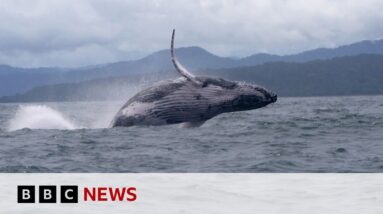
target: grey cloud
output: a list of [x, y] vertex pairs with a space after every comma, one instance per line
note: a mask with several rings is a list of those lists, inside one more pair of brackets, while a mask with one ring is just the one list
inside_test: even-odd
[[26, 67], [45, 66], [60, 66], [69, 67], [103, 63], [129, 59], [164, 48], [168, 48], [171, 29], [175, 27], [177, 31], [177, 46], [187, 46], [198, 45], [216, 54], [224, 56], [243, 56], [257, 52], [287, 54], [318, 47], [330, 47], [366, 39], [382, 38], [383, 28], [380, 27], [383, 17], [381, 10], [383, 2], [376, 0], [357, 1], [351, 0], [315, 0], [311, 1], [297, 0], [292, 1], [282, 0], [271, 1], [267, 0], [224, 0], [177, 1], [153, 0], [134, 1], [114, 0], [82, 0], [24, 1], [4, 0], [0, 6], [0, 63]]

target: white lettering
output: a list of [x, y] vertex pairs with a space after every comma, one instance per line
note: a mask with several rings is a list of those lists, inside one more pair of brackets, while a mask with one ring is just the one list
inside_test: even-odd
[[49, 189], [44, 189], [44, 199], [52, 199], [52, 191]]
[[72, 191], [74, 190], [70, 189], [65, 191], [65, 195], [66, 199], [68, 199], [72, 200], [73, 199], [73, 195], [71, 198], [68, 193], [69, 192], [74, 192]]
[[31, 197], [30, 192], [31, 191], [27, 189], [23, 189], [22, 192], [22, 197], [24, 200], [32, 198]]

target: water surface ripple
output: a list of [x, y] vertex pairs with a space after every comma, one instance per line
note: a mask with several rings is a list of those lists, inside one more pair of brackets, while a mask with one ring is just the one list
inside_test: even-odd
[[[0, 104], [0, 172], [383, 172], [383, 96], [363, 96], [355, 97], [280, 98], [278, 102], [265, 108], [251, 111], [223, 114], [209, 121], [200, 128], [184, 129], [173, 126], [116, 128], [111, 129], [105, 128], [122, 103], [98, 102], [49, 103], [43, 104], [59, 112], [62, 121], [74, 123], [77, 129], [33, 129], [27, 128], [9, 132], [9, 124], [15, 124], [16, 115], [20, 109], [32, 104]], [[23, 126], [23, 119], [18, 118], [19, 122]]]

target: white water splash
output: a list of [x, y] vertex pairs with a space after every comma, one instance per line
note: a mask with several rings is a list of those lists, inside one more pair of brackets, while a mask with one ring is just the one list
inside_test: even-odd
[[56, 110], [55, 110], [50, 107], [43, 105], [30, 105], [26, 106], [20, 106], [15, 115], [9, 122], [8, 130], [11, 131], [17, 130], [25, 128], [36, 129], [74, 129], [78, 128], [76, 125]]

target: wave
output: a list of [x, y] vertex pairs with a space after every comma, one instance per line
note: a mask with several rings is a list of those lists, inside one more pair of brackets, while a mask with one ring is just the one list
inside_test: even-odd
[[19, 106], [17, 111], [13, 118], [9, 121], [8, 131], [12, 131], [21, 129], [25, 128], [36, 129], [75, 129], [80, 128], [73, 122], [68, 119], [62, 114], [60, 112], [45, 105], [28, 105], [26, 106]]

